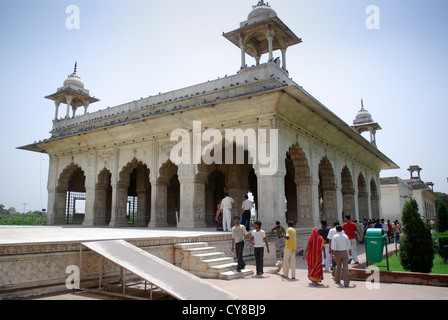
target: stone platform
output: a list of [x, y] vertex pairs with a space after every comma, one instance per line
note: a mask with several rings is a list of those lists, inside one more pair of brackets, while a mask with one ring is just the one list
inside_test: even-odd
[[[68, 266], [82, 266], [81, 271], [82, 286], [96, 285], [98, 281], [98, 256], [82, 248], [82, 264], [80, 260], [81, 242], [108, 240], [124, 240], [170, 263], [175, 264], [175, 244], [204, 242], [231, 257], [235, 256], [231, 249], [231, 232], [218, 232], [213, 229], [180, 230], [173, 228], [159, 229], [137, 228], [122, 228], [118, 229], [95, 227], [88, 228], [77, 226], [0, 226], [0, 299], [41, 294], [66, 290], [66, 281], [71, 272], [66, 272]], [[103, 267], [103, 277], [111, 279], [119, 277], [119, 268], [111, 263], [106, 263]], [[298, 243], [304, 243], [303, 238], [308, 236], [310, 230], [304, 229], [298, 229], [297, 233]], [[245, 245], [244, 256], [250, 257], [254, 254], [252, 245]], [[272, 237], [269, 242], [276, 242]]]

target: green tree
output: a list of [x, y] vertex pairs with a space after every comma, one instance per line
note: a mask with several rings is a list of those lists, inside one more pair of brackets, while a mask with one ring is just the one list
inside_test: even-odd
[[411, 199], [405, 203], [402, 213], [402, 220], [404, 228], [404, 234], [400, 241], [400, 262], [405, 270], [409, 270], [413, 272], [430, 273], [433, 266], [434, 251], [430, 228], [426, 227], [418, 211], [418, 205], [415, 199]]
[[437, 231], [441, 233], [447, 231], [448, 229], [448, 212], [446, 204], [442, 201], [439, 204], [437, 211], [437, 221], [436, 228], [437, 226]]
[[[442, 201], [448, 206], [448, 194], [439, 192], [435, 192], [435, 193], [441, 200]], [[436, 201], [437, 202], [440, 200]]]

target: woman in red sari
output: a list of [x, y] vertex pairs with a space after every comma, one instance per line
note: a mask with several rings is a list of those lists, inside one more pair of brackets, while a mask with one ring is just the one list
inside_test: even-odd
[[312, 281], [313, 285], [318, 285], [323, 279], [322, 252], [324, 252], [324, 258], [325, 256], [325, 252], [324, 247], [325, 241], [322, 236], [320, 236], [317, 228], [314, 228], [311, 235], [308, 239], [308, 244], [304, 254], [304, 259], [306, 258], [308, 265], [308, 278]]

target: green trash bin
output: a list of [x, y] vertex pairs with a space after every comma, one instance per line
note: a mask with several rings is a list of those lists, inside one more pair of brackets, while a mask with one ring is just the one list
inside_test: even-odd
[[385, 236], [382, 232], [382, 229], [378, 228], [370, 228], [366, 230], [365, 238], [366, 256], [366, 260], [370, 262], [378, 262], [376, 263], [382, 262], [383, 258], [384, 246]]

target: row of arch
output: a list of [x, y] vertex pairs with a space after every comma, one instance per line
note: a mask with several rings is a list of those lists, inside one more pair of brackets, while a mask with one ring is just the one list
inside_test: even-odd
[[[120, 170], [117, 179], [113, 181], [111, 171], [106, 167], [100, 170], [95, 178], [96, 184], [93, 188], [86, 189], [86, 171], [79, 165], [72, 162], [59, 173], [54, 199], [54, 224], [65, 224], [74, 221], [69, 218], [76, 214], [70, 207], [70, 197], [74, 194], [83, 194], [87, 205], [84, 217], [78, 222], [88, 225], [108, 225], [114, 227], [121, 227], [131, 225], [157, 227], [181, 226], [210, 227], [215, 225], [216, 207], [227, 191], [236, 202], [232, 210], [234, 215], [241, 214], [241, 203], [248, 192], [253, 194], [256, 208], [263, 208], [259, 204], [259, 180], [254, 166], [248, 163], [248, 154], [246, 150], [244, 164], [223, 164], [201, 165], [192, 183], [179, 176], [179, 167], [168, 160], [159, 167], [157, 181], [150, 182], [151, 167], [135, 158]], [[342, 219], [341, 213], [348, 214], [358, 219], [367, 218], [380, 218], [378, 187], [373, 176], [369, 181], [363, 173], [359, 173], [355, 178], [347, 165], [343, 167], [338, 178], [333, 165], [326, 155], [321, 159], [318, 166], [318, 175], [314, 177], [305, 151], [296, 143], [286, 152], [285, 161], [284, 184], [276, 186], [283, 188], [285, 213], [257, 212], [265, 218], [270, 216], [295, 222], [297, 227], [314, 227], [322, 218], [330, 222]], [[262, 194], [262, 201], [275, 201]]]

